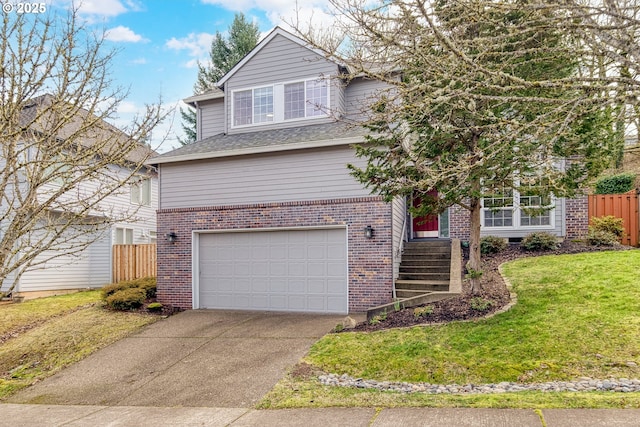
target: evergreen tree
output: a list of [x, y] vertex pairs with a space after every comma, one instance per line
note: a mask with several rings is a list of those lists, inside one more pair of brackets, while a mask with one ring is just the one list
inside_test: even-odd
[[[248, 53], [256, 46], [259, 38], [259, 29], [257, 24], [249, 22], [242, 13], [237, 13], [228, 30], [228, 37], [223, 36], [218, 30], [212, 42], [210, 52], [210, 64], [198, 64], [198, 74], [194, 89], [194, 95], [202, 94], [215, 88], [215, 84]], [[185, 140], [179, 139], [180, 144], [184, 145], [194, 142], [196, 138], [196, 113], [194, 108], [180, 109], [183, 122], [182, 127], [186, 136]]]
[[[610, 162], [615, 118], [611, 112], [615, 103], [603, 88], [609, 83], [580, 78], [581, 59], [593, 51], [579, 38], [583, 35], [561, 26], [568, 21], [577, 26], [582, 18], [569, 21], [566, 14], [575, 12], [576, 8], [562, 9], [555, 5], [524, 0], [402, 0], [372, 4], [364, 0], [333, 0], [346, 35], [347, 53], [333, 52], [322, 37], [310, 31], [300, 31], [302, 37], [318, 48], [337, 56], [350, 65], [354, 74], [384, 81], [390, 88], [377, 94], [365, 127], [371, 131], [366, 144], [357, 147], [356, 154], [368, 161], [364, 168], [350, 166], [353, 175], [374, 192], [389, 201], [399, 196], [420, 198], [420, 206], [413, 208], [413, 215], [436, 214], [455, 204], [469, 211], [470, 231], [470, 258], [467, 267], [474, 292], [480, 288], [480, 235], [483, 200], [486, 216], [497, 218], [495, 224], [510, 226], [519, 209], [532, 217], [538, 216], [546, 211], [552, 197], [573, 197]], [[530, 207], [514, 196], [515, 191], [537, 201]], [[438, 198], [429, 196], [436, 190]]]

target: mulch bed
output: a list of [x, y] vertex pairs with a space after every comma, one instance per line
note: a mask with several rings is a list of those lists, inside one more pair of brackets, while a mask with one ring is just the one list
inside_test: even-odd
[[[604, 247], [590, 246], [583, 243], [566, 240], [555, 251], [531, 252], [523, 250], [519, 244], [510, 245], [507, 249], [497, 254], [483, 255], [483, 274], [481, 278], [481, 290], [479, 294], [471, 295], [469, 280], [463, 280], [463, 293], [459, 296], [429, 304], [434, 309], [429, 315], [417, 318], [414, 315], [414, 308], [388, 313], [386, 318], [375, 324], [366, 322], [360, 323], [351, 331], [374, 331], [386, 329], [419, 325], [443, 323], [454, 321], [467, 320], [485, 317], [508, 304], [510, 300], [509, 293], [503, 280], [498, 271], [498, 266], [505, 262], [531, 256], [570, 254], [608, 250], [624, 250], [635, 249], [626, 246]], [[476, 298], [491, 301], [491, 305], [488, 309], [481, 311], [472, 307], [472, 302]]]

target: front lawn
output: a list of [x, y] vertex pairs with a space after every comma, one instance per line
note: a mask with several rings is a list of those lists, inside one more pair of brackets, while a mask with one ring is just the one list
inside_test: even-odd
[[18, 390], [46, 377], [104, 347], [136, 331], [143, 326], [156, 320], [158, 316], [110, 311], [103, 309], [99, 291], [90, 291], [28, 301], [23, 303], [0, 306], [0, 400]]
[[[528, 258], [505, 264], [504, 271], [518, 295], [518, 304], [509, 311], [486, 320], [367, 333], [345, 333], [328, 335], [314, 345], [306, 361], [322, 371], [378, 380], [452, 384], [514, 382], [527, 383], [577, 379], [581, 377], [602, 378], [640, 378], [640, 251], [622, 251]], [[531, 407], [537, 405], [567, 407], [567, 399], [583, 407], [640, 406], [640, 393], [541, 393], [529, 392], [497, 395], [471, 396], [410, 396], [387, 392], [335, 389], [319, 385], [316, 380], [291, 377], [283, 381], [263, 402], [263, 407], [342, 405], [365, 401], [380, 405], [483, 406]]]

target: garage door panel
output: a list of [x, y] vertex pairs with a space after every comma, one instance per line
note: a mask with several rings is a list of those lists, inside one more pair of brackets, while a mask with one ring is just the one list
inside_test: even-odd
[[307, 311], [307, 307], [306, 302], [307, 298], [303, 296], [290, 295], [287, 299], [288, 305], [288, 310], [299, 311]]
[[288, 307], [288, 297], [283, 295], [278, 295], [280, 296], [270, 296], [269, 299], [269, 306], [274, 308], [272, 309], [276, 310], [280, 310], [285, 311]]
[[311, 245], [309, 246], [308, 247], [307, 254], [307, 258], [313, 260], [325, 260], [327, 257], [326, 250], [326, 246]]
[[[230, 263], [216, 263], [211, 265], [211, 276], [218, 276], [233, 277], [234, 273], [234, 265]], [[208, 267], [202, 266], [200, 271], [204, 271]]]
[[342, 291], [344, 285], [342, 280], [330, 279], [326, 281], [326, 294], [340, 295]]
[[326, 266], [327, 268], [327, 276], [332, 277], [342, 277], [346, 274], [345, 267], [344, 263], [340, 262], [336, 262], [330, 261], [332, 262], [327, 262]]
[[267, 262], [255, 262], [251, 264], [251, 273], [254, 277], [257, 276], [267, 276], [269, 273], [269, 263]]
[[323, 297], [318, 297], [310, 296], [307, 301], [308, 305], [307, 308], [311, 311], [325, 311], [326, 309], [326, 299]]
[[244, 277], [249, 276], [250, 270], [251, 270], [250, 266], [251, 264], [247, 262], [235, 262], [234, 265], [234, 275], [237, 277]]
[[270, 283], [264, 278], [253, 279], [251, 289], [252, 293], [262, 293], [267, 292], [269, 291]]
[[269, 305], [269, 296], [266, 294], [253, 294], [250, 296], [251, 302], [251, 308], [256, 309], [263, 309], [261, 308]]
[[199, 235], [199, 308], [216, 308], [346, 313], [348, 306], [348, 289], [346, 229], [311, 229], [305, 230], [261, 231], [205, 234]]
[[346, 248], [344, 244], [331, 244], [327, 246], [327, 257], [330, 259], [338, 260], [342, 260], [346, 258]]
[[327, 293], [327, 289], [326, 282], [323, 280], [309, 280], [308, 283], [308, 293], [311, 294], [325, 294]]
[[299, 279], [289, 279], [287, 288], [285, 292], [289, 294], [305, 294], [307, 291], [307, 282]]
[[307, 266], [307, 275], [310, 277], [325, 277], [326, 275], [326, 267], [327, 267], [325, 263], [315, 262], [309, 262]]
[[273, 260], [270, 264], [269, 270], [272, 277], [286, 277], [288, 272], [288, 267], [287, 263], [279, 260], [277, 261]]
[[269, 283], [268, 290], [273, 293], [281, 293], [283, 294], [287, 292], [288, 285], [287, 282], [286, 278], [282, 278], [284, 279], [273, 279], [269, 281]]
[[306, 263], [297, 261], [292, 261], [294, 262], [289, 262], [288, 267], [288, 276], [291, 277], [301, 277], [306, 275]]

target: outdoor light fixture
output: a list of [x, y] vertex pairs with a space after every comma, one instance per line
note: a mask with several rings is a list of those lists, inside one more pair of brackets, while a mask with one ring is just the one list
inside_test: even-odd
[[374, 238], [373, 237], [373, 228], [369, 225], [363, 229], [365, 238], [370, 239]]
[[166, 234], [165, 235], [166, 240], [170, 243], [174, 243], [177, 239], [177, 236], [175, 232], [170, 232]]

